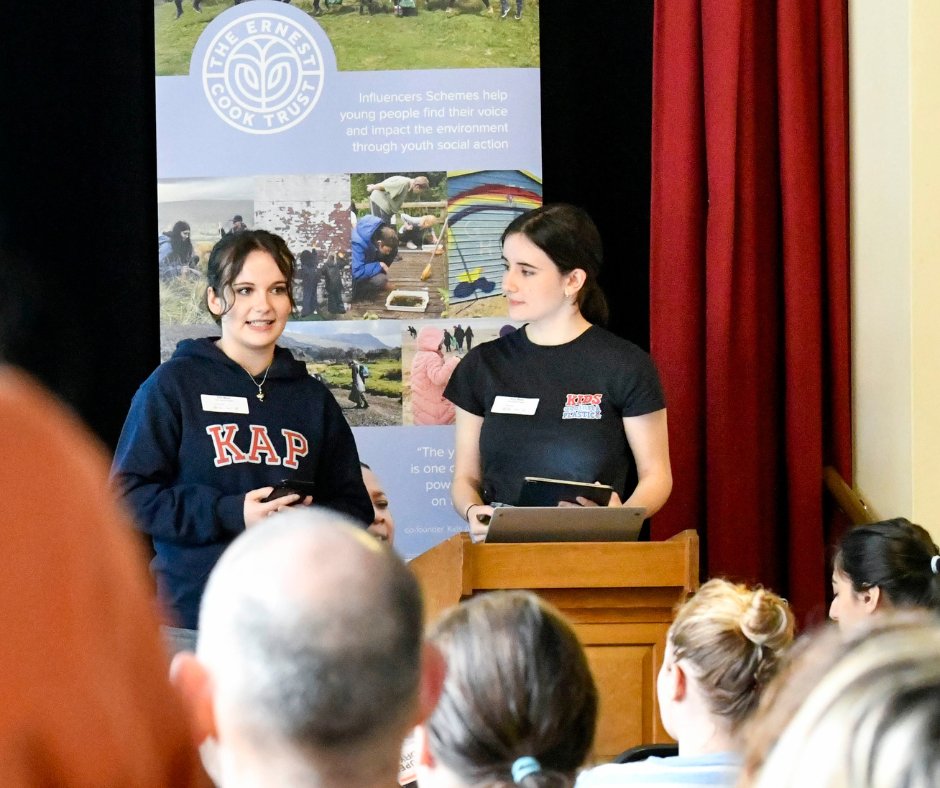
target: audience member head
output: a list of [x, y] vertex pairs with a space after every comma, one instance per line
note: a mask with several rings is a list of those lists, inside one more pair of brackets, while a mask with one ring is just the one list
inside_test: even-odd
[[740, 785], [781, 788], [843, 788], [881, 788], [887, 786], [926, 788], [940, 783], [940, 622], [923, 611], [900, 611], [866, 619], [847, 632], [830, 626], [803, 640], [795, 647], [788, 663], [768, 689], [750, 723], [744, 755], [744, 775]]
[[143, 554], [134, 538], [132, 525], [109, 492], [107, 457], [101, 447], [62, 405], [26, 376], [7, 367], [0, 370], [0, 496], [4, 502], [0, 525], [0, 620], [3, 624], [0, 670], [0, 783], [6, 788], [33, 786], [187, 786], [207, 784], [179, 698], [167, 680], [167, 656], [159, 632]]
[[398, 773], [402, 741], [412, 726], [423, 719], [435, 702], [443, 676], [443, 663], [433, 646], [422, 648], [422, 606], [418, 584], [401, 559], [343, 516], [331, 511], [304, 508], [281, 513], [239, 535], [212, 571], [201, 606], [198, 652], [178, 654], [173, 663], [173, 678], [189, 699], [199, 738], [208, 742], [203, 754], [211, 773], [223, 787], [244, 784], [389, 785]]
[[419, 193], [430, 189], [429, 177], [421, 175], [423, 176], [416, 176], [412, 182], [412, 190]]
[[853, 528], [843, 536], [834, 559], [832, 580], [834, 597], [830, 609], [830, 617], [843, 628], [854, 626], [857, 622], [878, 610], [889, 608], [940, 608], [940, 551], [925, 529], [901, 517]]
[[598, 281], [603, 261], [603, 247], [599, 231], [590, 216], [581, 208], [566, 203], [553, 203], [530, 211], [519, 216], [508, 225], [501, 237], [501, 245], [505, 244], [508, 237], [517, 233], [522, 234], [546, 254], [562, 274], [578, 270], [584, 272], [584, 281], [577, 293], [576, 299], [581, 313], [590, 323], [604, 325], [609, 317], [606, 299]]
[[763, 588], [750, 588], [720, 579], [707, 581], [678, 611], [668, 634], [666, 650], [657, 683], [661, 717], [665, 728], [679, 743], [681, 756], [736, 749], [739, 727], [756, 706], [761, 692], [777, 670], [781, 654], [793, 640], [794, 618], [785, 600]]
[[[264, 230], [245, 230], [240, 232], [226, 234], [215, 245], [210, 253], [207, 268], [208, 289], [206, 294], [208, 307], [209, 290], [218, 297], [221, 303], [222, 312], [218, 313], [209, 310], [215, 321], [220, 324], [222, 316], [230, 310], [234, 303], [233, 285], [241, 272], [247, 257], [256, 250], [270, 254], [287, 283], [293, 282], [295, 258], [281, 237]], [[290, 287], [288, 293], [292, 310], [296, 307]]]
[[489, 592], [450, 609], [433, 627], [428, 638], [442, 649], [447, 663], [447, 677], [439, 703], [427, 722], [416, 730], [415, 745], [419, 782], [423, 788], [443, 786], [510, 786], [515, 783], [525, 788], [570, 786], [593, 741], [598, 696], [582, 647], [570, 626], [553, 607], [529, 592]]
[[360, 462], [363, 480], [367, 491], [372, 501], [374, 517], [368, 531], [379, 540], [388, 542], [389, 546], [393, 545], [395, 534], [395, 523], [389, 505], [388, 496], [381, 482], [373, 470], [366, 463]]

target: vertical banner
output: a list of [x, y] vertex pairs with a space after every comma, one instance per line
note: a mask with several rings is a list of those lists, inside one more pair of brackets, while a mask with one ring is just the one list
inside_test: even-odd
[[219, 237], [246, 229], [266, 229], [283, 237], [298, 261], [294, 292], [297, 307], [280, 342], [331, 390], [353, 429], [360, 455], [382, 481], [396, 525], [395, 548], [408, 559], [467, 527], [449, 504], [454, 455], [453, 408], [439, 396], [452, 370], [472, 347], [510, 329], [501, 290], [502, 264], [499, 237], [512, 218], [542, 203], [538, 7], [536, 0], [177, 0], [155, 3], [159, 229], [157, 274], [160, 279], [161, 355], [165, 361], [181, 339], [219, 334], [203, 305], [207, 255]]

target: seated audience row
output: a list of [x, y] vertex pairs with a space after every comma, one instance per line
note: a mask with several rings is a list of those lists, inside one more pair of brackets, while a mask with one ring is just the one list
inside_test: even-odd
[[[394, 772], [401, 741], [415, 723], [414, 758], [421, 788], [469, 788], [473, 786], [570, 786], [591, 749], [598, 699], [584, 653], [568, 623], [550, 606], [528, 592], [497, 592], [470, 600], [444, 614], [421, 648], [420, 598], [415, 581], [396, 556], [332, 512], [287, 512], [236, 540], [212, 574], [203, 606], [198, 656], [179, 655], [173, 673], [192, 705], [209, 767], [222, 786], [249, 784], [260, 775], [304, 785], [386, 785]], [[826, 720], [810, 718], [801, 696], [820, 692], [824, 705], [829, 681], [839, 688], [833, 714], [866, 717], [842, 679], [830, 675], [862, 638], [849, 632], [844, 646], [823, 635], [829, 657], [823, 661], [813, 639], [781, 679], [773, 679], [793, 638], [794, 619], [785, 601], [771, 592], [712, 579], [676, 612], [656, 687], [664, 726], [679, 742], [679, 756], [590, 769], [579, 777], [578, 787], [671, 783], [733, 786], [739, 779], [742, 749], [748, 753], [746, 780], [796, 786], [796, 780], [779, 782], [779, 770], [762, 760], [783, 757], [788, 764], [800, 763], [800, 750], [777, 757], [777, 746], [818, 748]], [[912, 643], [881, 651], [882, 670], [901, 670], [897, 660], [918, 661], [913, 639], [928, 643], [937, 636], [937, 623], [881, 624], [903, 640], [912, 631]], [[906, 731], [911, 742], [925, 747], [931, 730], [930, 701], [921, 702], [922, 691], [937, 675], [918, 666]], [[905, 715], [887, 708], [899, 682], [878, 685], [876, 673], [865, 673], [856, 695], [867, 708], [880, 697], [885, 725]], [[768, 731], [788, 730], [793, 725], [810, 726], [813, 736], [797, 727], [797, 745]], [[771, 697], [755, 720], [751, 716], [768, 684]], [[882, 757], [865, 743], [871, 764]]]

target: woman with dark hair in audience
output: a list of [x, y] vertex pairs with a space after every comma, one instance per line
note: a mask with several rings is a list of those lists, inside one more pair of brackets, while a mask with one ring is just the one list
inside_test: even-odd
[[418, 784], [423, 788], [465, 788], [476, 786], [539, 788], [568, 788], [591, 748], [594, 735], [598, 696], [582, 647], [570, 626], [553, 607], [528, 591], [486, 593], [451, 609], [433, 627], [428, 638], [442, 650], [448, 666], [443, 692], [433, 714], [414, 732]]
[[742, 779], [738, 785], [749, 788], [934, 788], [940, 781], [940, 622], [925, 612], [908, 610], [867, 617], [849, 631], [831, 627], [801, 641], [764, 696], [748, 728]]
[[[525, 475], [612, 485], [611, 506], [644, 507], [649, 517], [666, 502], [672, 487], [665, 402], [654, 363], [642, 349], [602, 328], [609, 310], [598, 280], [604, 251], [598, 229], [585, 211], [569, 204], [551, 204], [520, 215], [508, 225], [501, 239], [505, 271], [501, 285], [511, 319], [526, 323], [519, 330], [470, 350], [455, 370], [444, 395], [456, 405], [456, 450], [452, 494], [454, 507], [469, 523], [472, 536], [483, 539], [495, 503], [517, 505]], [[594, 505], [587, 498], [577, 498], [579, 505]]]
[[940, 609], [940, 550], [925, 529], [901, 517], [853, 528], [844, 535], [839, 545], [833, 564], [832, 584], [834, 596], [830, 609], [830, 618], [838, 623], [841, 628], [851, 627], [874, 612], [895, 608], [915, 608]]
[[666, 649], [656, 685], [662, 723], [669, 734], [678, 741], [679, 755], [634, 763], [604, 765], [585, 772], [578, 781], [578, 788], [595, 788], [625, 784], [734, 785], [740, 766], [741, 727], [757, 704], [762, 691], [777, 670], [781, 654], [793, 641], [794, 619], [785, 600], [763, 588], [754, 589], [713, 578], [678, 610], [667, 637]]

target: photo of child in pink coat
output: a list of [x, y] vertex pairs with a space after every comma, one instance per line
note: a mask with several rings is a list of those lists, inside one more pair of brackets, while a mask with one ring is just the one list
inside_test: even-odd
[[416, 349], [411, 368], [411, 400], [413, 420], [414, 425], [444, 425], [454, 423], [455, 413], [453, 404], [443, 398], [443, 392], [459, 359], [456, 355], [446, 359], [443, 348], [444, 329], [428, 326], [419, 329], [416, 340]]

